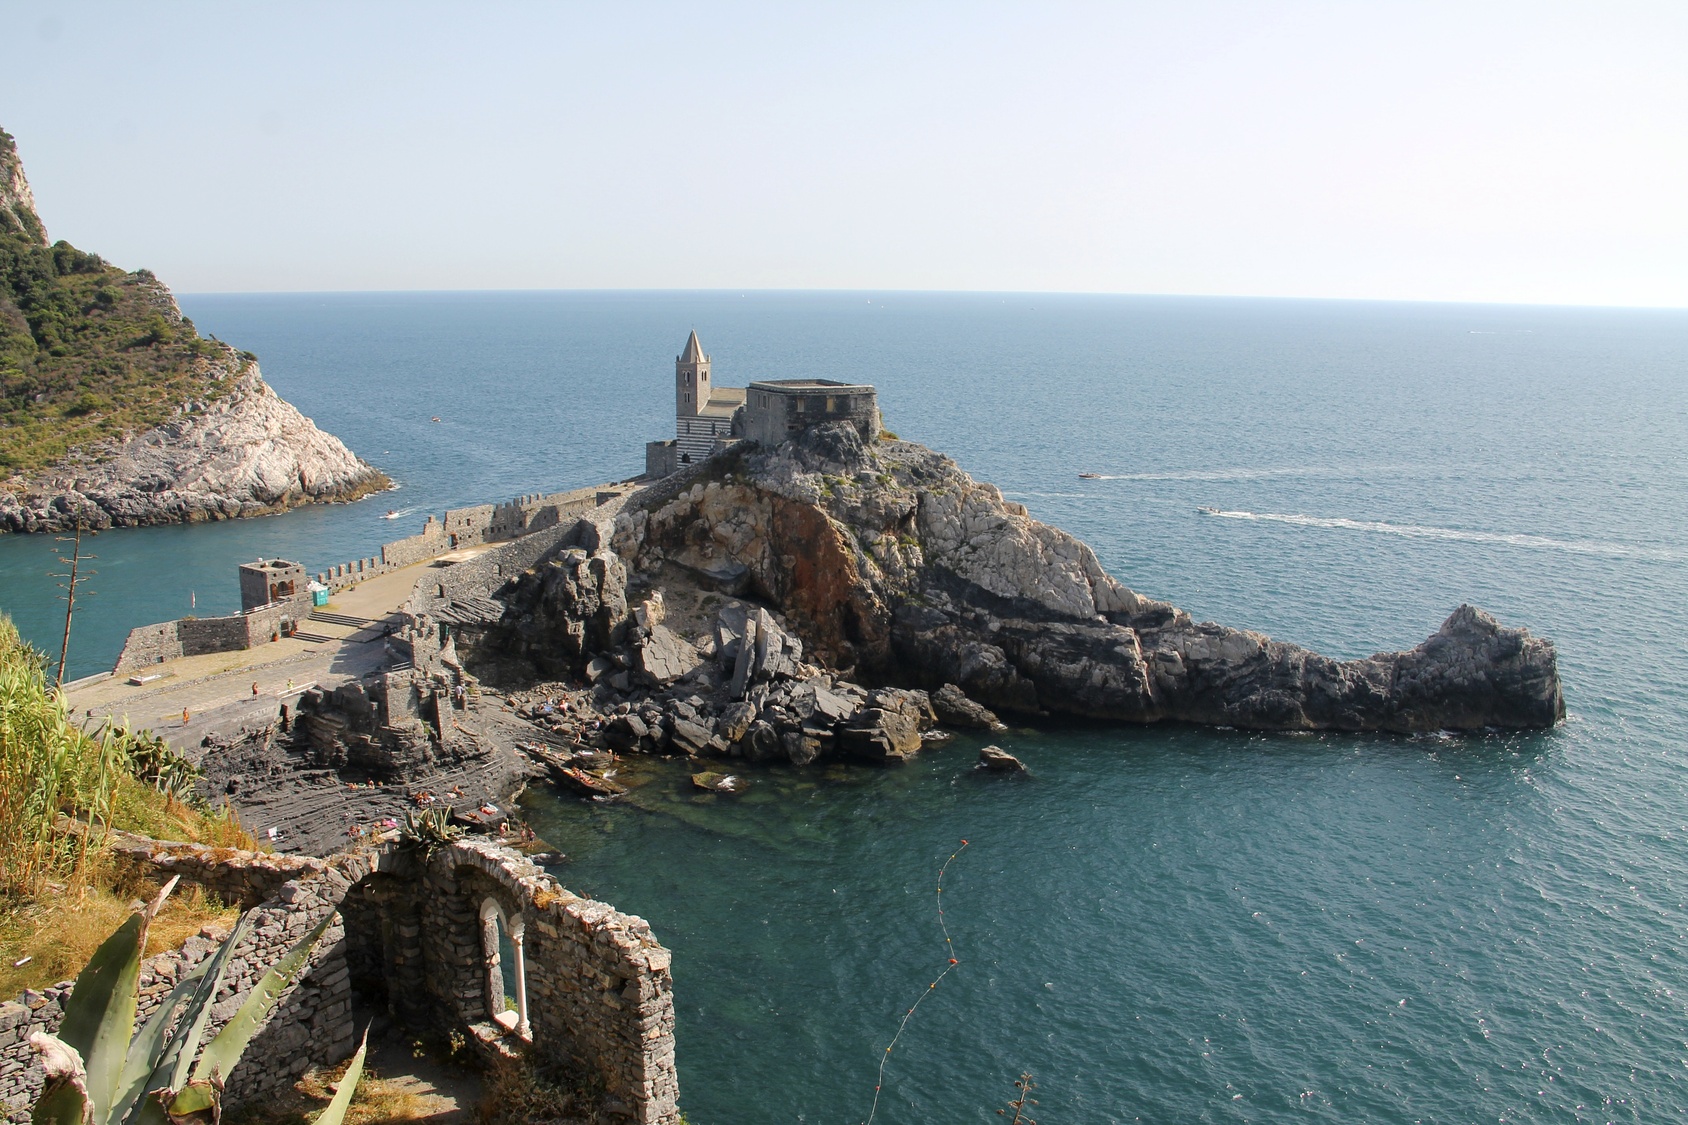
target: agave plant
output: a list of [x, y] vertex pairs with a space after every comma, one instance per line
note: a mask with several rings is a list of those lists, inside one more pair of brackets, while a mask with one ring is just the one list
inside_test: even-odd
[[[33, 1109], [32, 1125], [215, 1125], [220, 1120], [223, 1085], [249, 1043], [333, 919], [332, 911], [266, 972], [234, 1017], [200, 1050], [213, 1005], [231, 955], [249, 928], [251, 914], [243, 916], [217, 951], [184, 977], [138, 1033], [134, 1032], [140, 965], [149, 926], [177, 881], [173, 877], [150, 903], [133, 915], [103, 943], [77, 978], [57, 1036], [36, 1032], [29, 1043], [41, 1056], [48, 1083]], [[367, 1044], [367, 1033], [333, 1101], [316, 1125], [340, 1125], [361, 1072]]]
[[436, 849], [447, 845], [465, 834], [464, 828], [451, 822], [451, 809], [444, 807], [436, 807], [418, 812], [407, 812], [399, 833], [399, 844], [402, 848], [419, 850], [425, 858], [433, 853]]

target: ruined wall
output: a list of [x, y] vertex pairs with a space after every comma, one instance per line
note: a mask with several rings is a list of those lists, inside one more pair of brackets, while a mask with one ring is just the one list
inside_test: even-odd
[[[353, 1049], [352, 995], [345, 963], [343, 926], [338, 921], [328, 928], [299, 979], [287, 992], [228, 1079], [227, 1100], [232, 1107], [287, 1088], [312, 1065], [326, 1065], [349, 1056]], [[285, 882], [271, 899], [254, 910], [253, 924], [233, 955], [207, 1031], [207, 1040], [231, 1018], [267, 968], [309, 931], [343, 896], [350, 883], [342, 873], [328, 869], [306, 880]], [[26, 1042], [33, 1031], [55, 1032], [63, 1018], [63, 1004], [72, 989], [69, 981], [47, 990], [25, 992], [16, 1001], [0, 1004], [0, 1094], [10, 1123], [26, 1122], [43, 1081], [38, 1059]], [[149, 957], [142, 965], [137, 1028], [150, 1017], [180, 979], [213, 953], [227, 932], [206, 929], [179, 948]]]
[[[211, 1031], [230, 1018], [265, 969], [331, 910], [340, 910], [306, 968], [229, 1078], [228, 1097], [231, 1107], [283, 1090], [310, 1066], [332, 1064], [352, 1054], [355, 1029], [383, 1008], [418, 1035], [438, 1036], [454, 1030], [497, 1054], [531, 1053], [540, 1064], [558, 1064], [604, 1094], [603, 1110], [635, 1125], [670, 1125], [678, 1121], [670, 957], [643, 920], [572, 894], [530, 860], [486, 840], [460, 841], [423, 856], [393, 847], [324, 859], [276, 856], [129, 838], [119, 848], [124, 863], [149, 865], [241, 900], [273, 890], [253, 912], [253, 924], [231, 962]], [[43, 1082], [38, 1060], [26, 1044], [30, 1032], [57, 1030], [68, 983], [0, 1005], [0, 1095], [11, 1122], [24, 1122]], [[523, 950], [525, 990], [514, 984], [514, 964], [501, 967], [509, 987], [526, 994], [527, 1029], [490, 1019], [488, 961], [480, 918], [491, 898]], [[138, 1023], [146, 1019], [184, 974], [215, 951], [218, 935], [203, 932], [178, 949], [149, 958], [143, 965]]]

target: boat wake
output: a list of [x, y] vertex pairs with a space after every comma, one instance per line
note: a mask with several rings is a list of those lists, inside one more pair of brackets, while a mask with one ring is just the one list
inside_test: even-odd
[[391, 511], [382, 516], [383, 519], [394, 520], [408, 516], [421, 509], [418, 507], [410, 507]]
[[1274, 523], [1323, 529], [1346, 530], [1395, 535], [1410, 538], [1492, 544], [1534, 550], [1550, 550], [1601, 556], [1674, 561], [1688, 559], [1688, 550], [1588, 540], [1566, 540], [1527, 534], [1491, 532], [1351, 519], [1318, 517], [1301, 514], [1264, 513], [1200, 507], [1199, 513], [1217, 518]]

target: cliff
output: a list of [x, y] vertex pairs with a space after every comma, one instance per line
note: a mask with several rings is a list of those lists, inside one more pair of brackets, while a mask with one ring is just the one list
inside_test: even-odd
[[0, 531], [58, 531], [79, 519], [93, 527], [218, 519], [280, 510], [301, 503], [352, 498], [387, 486], [386, 478], [278, 397], [263, 380], [254, 356], [198, 334], [165, 286], [147, 270], [126, 272], [63, 241], [50, 243], [11, 137], [0, 130]]
[[1542, 728], [1564, 717], [1554, 645], [1468, 606], [1459, 606], [1434, 635], [1412, 650], [1341, 662], [1255, 633], [1192, 621], [1187, 613], [1129, 590], [1105, 571], [1087, 545], [1034, 519], [989, 484], [975, 481], [944, 456], [907, 441], [865, 444], [846, 426], [826, 426], [772, 450], [746, 443], [632, 499], [618, 521], [612, 547], [638, 580], [655, 586], [697, 584], [765, 603], [782, 613], [820, 664], [864, 682], [933, 689], [953, 683], [975, 702], [999, 711], [1142, 722], [1177, 720], [1252, 728], [1418, 731], [1488, 727]]

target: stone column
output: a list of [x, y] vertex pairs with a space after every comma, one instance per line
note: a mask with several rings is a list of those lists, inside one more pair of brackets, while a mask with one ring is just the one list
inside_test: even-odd
[[511, 939], [513, 954], [518, 1022], [515, 1031], [522, 1039], [531, 1041], [532, 1035], [529, 1019], [525, 971], [524, 928], [519, 925], [512, 927]]

